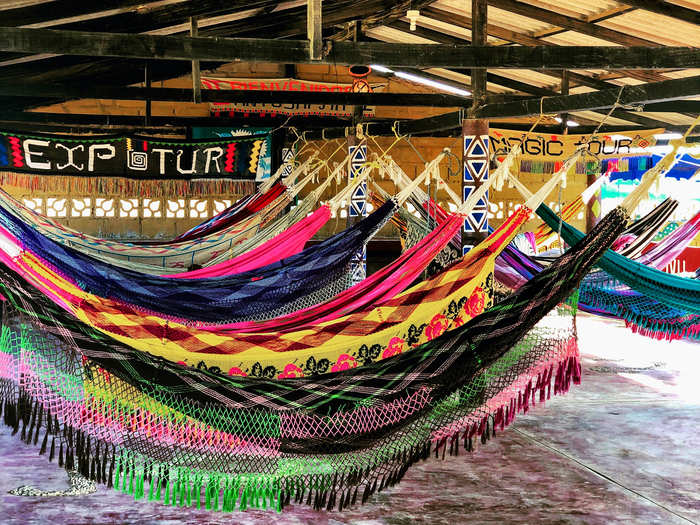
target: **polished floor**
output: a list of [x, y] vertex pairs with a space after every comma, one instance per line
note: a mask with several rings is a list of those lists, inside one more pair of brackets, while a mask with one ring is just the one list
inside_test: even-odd
[[11, 436], [5, 427], [0, 428], [0, 523], [5, 524], [217, 523], [238, 524], [316, 524], [395, 525], [483, 523], [532, 524], [677, 524], [700, 523], [700, 344], [658, 342], [632, 334], [620, 324], [579, 314], [579, 331], [584, 370], [583, 383], [568, 394], [519, 416], [511, 427], [472, 454], [441, 460], [432, 459], [413, 468], [401, 484], [374, 497], [368, 505], [347, 511], [315, 513], [306, 508], [291, 507], [282, 514], [256, 511], [228, 514], [199, 512], [140, 501], [104, 488], [88, 496], [35, 498], [10, 495], [8, 491], [20, 485], [35, 485], [45, 490], [68, 488], [66, 474]]

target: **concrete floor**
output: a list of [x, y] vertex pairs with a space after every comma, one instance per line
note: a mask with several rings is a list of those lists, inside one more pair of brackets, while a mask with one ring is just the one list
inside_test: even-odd
[[401, 484], [374, 497], [368, 505], [347, 511], [315, 513], [306, 508], [291, 507], [281, 515], [256, 511], [228, 514], [200, 512], [135, 501], [130, 497], [104, 488], [89, 496], [57, 498], [28, 498], [10, 495], [6, 491], [26, 483], [46, 489], [66, 488], [66, 474], [11, 436], [6, 428], [0, 430], [0, 524], [64, 523], [79, 524], [135, 523], [338, 524], [371, 525], [489, 523], [537, 524], [600, 523], [679, 524], [700, 523], [700, 344], [656, 342], [633, 334], [618, 323], [579, 314], [579, 330], [584, 369], [583, 385], [516, 419], [515, 424], [472, 454], [440, 461], [432, 458], [410, 470]]

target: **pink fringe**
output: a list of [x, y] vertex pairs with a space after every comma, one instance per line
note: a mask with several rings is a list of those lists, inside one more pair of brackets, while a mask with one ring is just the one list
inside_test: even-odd
[[[456, 440], [461, 433], [465, 439], [481, 436], [485, 431], [489, 418], [492, 418], [494, 427], [503, 430], [514, 421], [517, 413], [527, 413], [531, 404], [543, 403], [553, 395], [564, 394], [569, 390], [571, 383], [580, 384], [581, 378], [581, 368], [577, 340], [574, 335], [561, 343], [556, 352], [548, 359], [539, 363], [518, 377], [509, 387], [487, 401], [471, 414], [433, 432], [431, 439], [438, 449], [449, 438]], [[552, 378], [554, 380], [552, 392]]]

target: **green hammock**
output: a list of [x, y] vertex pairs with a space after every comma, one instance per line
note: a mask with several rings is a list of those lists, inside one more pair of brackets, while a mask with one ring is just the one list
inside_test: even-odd
[[[667, 305], [691, 314], [700, 314], [700, 280], [681, 277], [658, 270], [632, 260], [611, 250], [607, 251], [596, 264], [611, 276], [636, 291], [663, 304]], [[561, 230], [562, 237], [567, 244], [574, 245], [586, 236], [577, 229], [560, 219], [553, 210], [543, 204], [536, 209], [537, 214], [555, 231]]]

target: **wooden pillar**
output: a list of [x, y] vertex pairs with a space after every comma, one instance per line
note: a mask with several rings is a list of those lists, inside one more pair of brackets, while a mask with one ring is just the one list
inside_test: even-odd
[[[200, 67], [200, 60], [192, 60], [192, 74], [193, 96], [194, 103], [201, 103], [201, 90]], [[198, 37], [198, 23], [196, 17], [190, 17], [190, 37]]]
[[320, 60], [322, 53], [322, 0], [307, 0], [307, 37], [309, 41], [309, 51], [311, 60]]
[[[348, 147], [348, 151], [350, 155], [348, 171], [349, 181], [353, 180], [367, 169], [364, 165], [367, 159], [367, 145], [366, 140], [360, 138], [353, 134], [349, 134], [347, 139]], [[360, 220], [367, 215], [366, 197], [367, 195], [367, 184], [364, 182], [355, 189], [350, 198], [348, 209], [347, 225], [350, 226]], [[351, 269], [352, 283], [354, 284], [363, 280], [366, 276], [366, 250], [363, 246], [363, 249], [354, 254], [351, 263]]]
[[[489, 151], [488, 120], [467, 118], [462, 123], [463, 166], [462, 195], [464, 201], [489, 178]], [[488, 218], [489, 196], [487, 192], [469, 214], [464, 223], [462, 239], [462, 252], [465, 253], [488, 235]], [[472, 45], [485, 47], [487, 34], [487, 0], [472, 0]], [[470, 73], [473, 102], [472, 111], [479, 107], [484, 101], [486, 96], [486, 69], [472, 68]]]
[[[472, 20], [471, 31], [472, 37], [471, 44], [474, 46], [487, 46], [487, 0], [472, 0], [471, 10]], [[473, 68], [470, 73], [472, 94], [473, 98], [473, 107], [477, 107], [483, 103], [487, 92], [486, 88], [487, 70]]]
[[[483, 119], [465, 119], [462, 123], [463, 158], [462, 196], [464, 201], [489, 178], [489, 150], [488, 121]], [[488, 233], [488, 216], [489, 196], [488, 191], [465, 219], [462, 238], [463, 254], [484, 239]]]
[[[364, 165], [367, 160], [367, 143], [364, 137], [356, 135], [363, 116], [363, 106], [355, 106], [353, 112], [353, 125], [347, 139], [348, 145], [348, 151], [350, 156], [348, 173], [350, 182], [367, 168]], [[363, 182], [353, 192], [350, 198], [347, 221], [348, 227], [367, 215], [367, 183]], [[352, 92], [366, 92], [371, 91], [367, 78], [371, 71], [369, 67], [362, 65], [354, 65], [349, 68], [349, 73], [353, 78]], [[366, 277], [366, 247], [355, 254], [351, 262], [351, 271], [353, 285]]]
[[[602, 189], [598, 189], [590, 199], [586, 206], [586, 231], [589, 232], [599, 221], [601, 216], [602, 202]], [[591, 186], [597, 179], [600, 174], [592, 170], [589, 173], [587, 170], [587, 186]]]
[[[144, 68], [144, 83], [146, 88], [149, 89], [151, 88], [151, 70], [149, 61], [146, 61]], [[150, 98], [146, 98], [145, 113], [145, 126], [150, 126], [151, 120], [152, 107], [152, 103]]]

